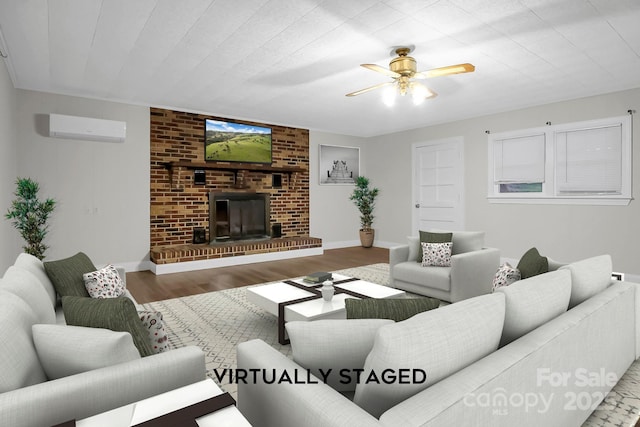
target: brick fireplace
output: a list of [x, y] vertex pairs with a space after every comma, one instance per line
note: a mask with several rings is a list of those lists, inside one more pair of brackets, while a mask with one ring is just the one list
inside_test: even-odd
[[[220, 259], [230, 257], [322, 247], [321, 240], [309, 236], [309, 130], [260, 123], [242, 122], [272, 128], [272, 164], [264, 166], [208, 162], [204, 161], [204, 119], [221, 119], [213, 116], [151, 108], [150, 117], [150, 216], [150, 258], [154, 264], [163, 264]], [[233, 195], [234, 200], [259, 197], [268, 199], [263, 235], [245, 236], [238, 238], [219, 238], [217, 231], [223, 231], [218, 225], [212, 234], [210, 226], [210, 194]], [[205, 228], [206, 243], [194, 244], [194, 230]], [[254, 227], [235, 223], [228, 226], [243, 229]], [[282, 237], [272, 236], [274, 224]], [[204, 176], [204, 184], [194, 179], [197, 170], [200, 179]], [[236, 211], [240, 205], [231, 207], [232, 203], [225, 206]], [[225, 205], [220, 202], [220, 213]]]

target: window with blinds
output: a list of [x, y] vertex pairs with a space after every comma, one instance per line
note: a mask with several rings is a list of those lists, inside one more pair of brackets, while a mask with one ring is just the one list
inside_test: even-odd
[[488, 145], [489, 157], [489, 168], [488, 197], [490, 201], [502, 203], [569, 203], [592, 204], [628, 204], [631, 199], [632, 144], [631, 135], [631, 116], [618, 117], [515, 131], [489, 135]]

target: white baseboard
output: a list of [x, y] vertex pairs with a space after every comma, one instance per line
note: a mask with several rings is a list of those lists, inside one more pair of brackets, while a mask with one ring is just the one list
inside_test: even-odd
[[303, 249], [246, 255], [204, 260], [183, 262], [164, 264], [156, 264], [150, 261], [150, 270], [157, 275], [183, 272], [222, 267], [248, 264], [310, 256], [323, 254], [323, 248], [310, 248]]
[[351, 247], [356, 246], [360, 246], [361, 242], [358, 240], [347, 241], [331, 242], [325, 242], [323, 239], [323, 249], [327, 250], [328, 249], [335, 249]]

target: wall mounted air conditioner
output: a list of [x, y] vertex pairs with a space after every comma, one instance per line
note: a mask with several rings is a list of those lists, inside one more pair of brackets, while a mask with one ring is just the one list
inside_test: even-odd
[[115, 142], [124, 142], [126, 135], [126, 122], [75, 116], [56, 114], [50, 114], [49, 121], [49, 136], [59, 138]]

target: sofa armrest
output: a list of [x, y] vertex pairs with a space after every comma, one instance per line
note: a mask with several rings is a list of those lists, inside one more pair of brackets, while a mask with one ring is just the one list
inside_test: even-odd
[[189, 346], [159, 354], [22, 388], [0, 394], [0, 425], [18, 427], [54, 425], [74, 419], [81, 419], [202, 380], [206, 378], [204, 354], [198, 347]]
[[397, 246], [389, 248], [389, 263], [390, 279], [390, 283], [393, 283], [393, 267], [397, 264], [408, 261], [409, 251], [409, 245], [401, 245]]
[[[381, 426], [378, 420], [322, 381], [311, 375], [303, 368], [261, 340], [256, 339], [239, 344], [237, 348], [238, 371], [257, 372], [256, 377], [250, 376], [246, 384], [241, 381], [238, 382], [238, 408], [252, 425], [286, 427], [323, 427], [330, 426], [353, 427]], [[305, 380], [306, 384], [282, 382], [276, 381], [268, 385], [263, 381], [262, 371], [269, 380], [275, 374], [279, 379], [285, 371], [291, 379]], [[306, 379], [319, 382], [312, 383]]]
[[451, 267], [451, 302], [455, 302], [481, 295], [491, 293], [493, 279], [499, 266], [500, 258], [500, 253], [498, 249], [492, 248], [484, 248], [477, 251], [473, 251], [455, 255], [451, 257], [452, 262]]

